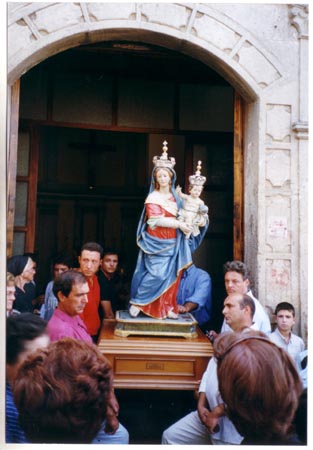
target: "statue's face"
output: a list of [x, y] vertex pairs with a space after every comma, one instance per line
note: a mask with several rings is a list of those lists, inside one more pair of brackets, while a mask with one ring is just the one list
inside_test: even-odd
[[165, 187], [170, 185], [171, 183], [171, 178], [172, 178], [169, 171], [166, 169], [158, 169], [155, 175], [156, 182], [157, 182], [160, 187]]
[[190, 193], [191, 197], [196, 198], [200, 197], [202, 190], [202, 186], [198, 186], [196, 185], [191, 188]]

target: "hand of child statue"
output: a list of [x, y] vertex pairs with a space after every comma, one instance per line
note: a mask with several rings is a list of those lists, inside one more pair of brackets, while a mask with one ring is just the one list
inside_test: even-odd
[[177, 185], [176, 190], [177, 194], [179, 194], [183, 191], [182, 190], [181, 186]]

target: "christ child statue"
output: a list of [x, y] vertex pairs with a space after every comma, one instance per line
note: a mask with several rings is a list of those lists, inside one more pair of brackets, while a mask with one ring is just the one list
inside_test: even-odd
[[178, 195], [183, 201], [183, 207], [179, 209], [177, 219], [184, 222], [188, 225], [192, 227], [192, 231], [184, 236], [188, 239], [191, 235], [196, 236], [200, 234], [199, 227], [205, 226], [209, 219], [208, 214], [208, 208], [200, 197], [203, 190], [203, 186], [206, 180], [205, 176], [201, 176], [201, 161], [198, 161], [198, 165], [195, 174], [189, 177], [189, 194], [184, 194], [180, 186], [175, 187]]

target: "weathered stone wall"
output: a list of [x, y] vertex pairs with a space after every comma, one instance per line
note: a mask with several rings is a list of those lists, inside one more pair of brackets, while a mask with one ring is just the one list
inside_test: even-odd
[[8, 3], [8, 84], [12, 83], [32, 67], [50, 56], [71, 47], [104, 40], [119, 39], [157, 44], [183, 53], [198, 59], [211, 66], [227, 79], [246, 101], [244, 140], [245, 154], [245, 258], [250, 267], [256, 292], [263, 304], [272, 310], [279, 301], [290, 301], [297, 309], [297, 322], [296, 331], [307, 337], [307, 256], [307, 199], [308, 79], [308, 7], [304, 5], [271, 4], [265, 5], [256, 4], [170, 3]]

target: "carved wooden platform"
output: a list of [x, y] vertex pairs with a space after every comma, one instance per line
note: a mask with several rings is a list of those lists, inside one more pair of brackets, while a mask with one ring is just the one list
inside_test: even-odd
[[114, 373], [114, 387], [122, 389], [143, 389], [194, 390], [198, 389], [201, 378], [213, 353], [213, 346], [197, 325], [196, 329], [197, 337], [193, 339], [186, 339], [182, 337], [150, 336], [132, 336], [124, 337], [114, 334], [116, 320], [104, 320], [98, 342], [98, 346], [108, 359], [112, 365]]
[[156, 319], [146, 316], [141, 313], [135, 318], [131, 317], [128, 311], [124, 310], [116, 311], [116, 326], [114, 332], [115, 335], [125, 337], [132, 335], [158, 336], [183, 337], [189, 339], [197, 338], [196, 326], [197, 328], [197, 322], [191, 313], [179, 314], [178, 319]]

